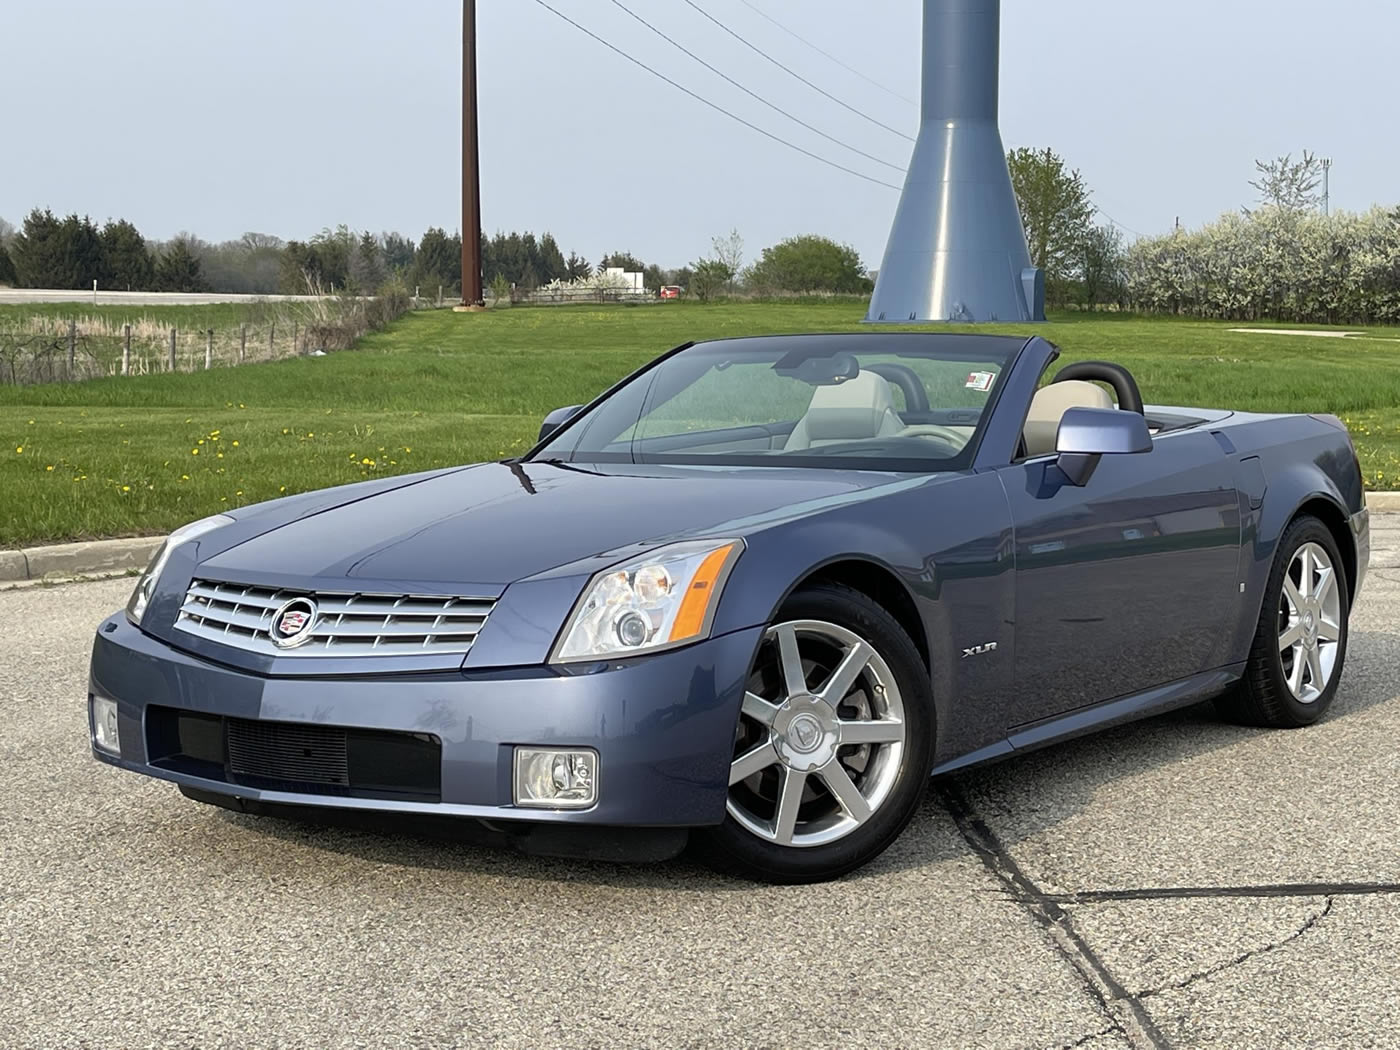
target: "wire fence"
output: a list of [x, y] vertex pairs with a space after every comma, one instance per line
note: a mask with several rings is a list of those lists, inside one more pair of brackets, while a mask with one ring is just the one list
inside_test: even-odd
[[201, 371], [348, 349], [357, 339], [411, 308], [431, 308], [432, 302], [403, 295], [401, 302], [388, 303], [383, 299], [329, 299], [293, 314], [259, 312], [255, 320], [212, 327], [174, 326], [145, 319], [122, 323], [100, 317], [60, 318], [38, 315], [0, 326], [0, 385], [29, 385], [90, 380], [98, 378]]

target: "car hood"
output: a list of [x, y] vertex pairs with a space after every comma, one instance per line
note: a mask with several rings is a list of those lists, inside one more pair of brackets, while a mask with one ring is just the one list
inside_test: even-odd
[[431, 593], [474, 585], [498, 590], [515, 581], [610, 553], [696, 536], [741, 534], [769, 523], [868, 496], [872, 490], [910, 482], [910, 476], [866, 471], [634, 466], [580, 467], [531, 463], [499, 463], [444, 473], [284, 523], [201, 562], [199, 572], [210, 579], [288, 586], [311, 581], [353, 581], [357, 589], [386, 584]]

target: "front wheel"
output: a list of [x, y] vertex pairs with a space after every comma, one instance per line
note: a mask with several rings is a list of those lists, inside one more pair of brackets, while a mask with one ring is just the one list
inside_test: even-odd
[[725, 823], [701, 835], [701, 848], [720, 866], [764, 881], [796, 883], [834, 878], [869, 862], [898, 838], [920, 801], [931, 766], [934, 720], [928, 675], [917, 649], [895, 619], [866, 595], [838, 584], [823, 584], [795, 593], [766, 632], [748, 682], [736, 734]]

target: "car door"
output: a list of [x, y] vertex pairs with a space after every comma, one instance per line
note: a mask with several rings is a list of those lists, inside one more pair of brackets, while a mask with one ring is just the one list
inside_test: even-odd
[[1220, 443], [1206, 430], [1159, 434], [1148, 453], [1104, 456], [1082, 488], [1067, 482], [1051, 455], [1001, 469], [1015, 530], [1015, 675], [1018, 699], [1014, 728], [1219, 667], [1240, 599], [1238, 579], [1240, 513], [1232, 466]]

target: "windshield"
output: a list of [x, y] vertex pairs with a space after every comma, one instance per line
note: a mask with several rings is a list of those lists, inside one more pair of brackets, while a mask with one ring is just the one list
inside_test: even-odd
[[530, 458], [575, 463], [634, 463], [780, 466], [919, 471], [964, 469], [970, 462], [986, 411], [1025, 340], [968, 336], [871, 335], [749, 339], [701, 344], [682, 350], [634, 377], [554, 436]]

